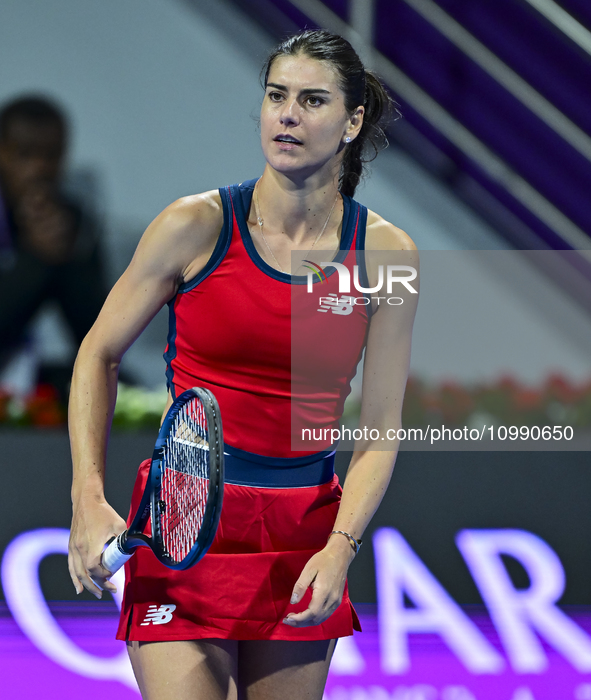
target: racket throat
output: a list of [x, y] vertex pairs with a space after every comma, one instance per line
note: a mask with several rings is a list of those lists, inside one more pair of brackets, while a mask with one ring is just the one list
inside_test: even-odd
[[133, 550], [139, 546], [151, 547], [151, 541], [149, 537], [141, 533], [130, 533], [126, 531], [121, 534], [117, 540], [118, 547], [122, 553], [129, 554], [133, 552]]

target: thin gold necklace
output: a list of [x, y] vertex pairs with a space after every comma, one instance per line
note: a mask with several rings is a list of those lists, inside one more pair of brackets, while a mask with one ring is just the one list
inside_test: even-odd
[[[269, 252], [280, 271], [284, 273], [284, 271], [277, 259], [268, 243], [263, 230], [264, 221], [262, 217], [261, 218], [258, 196], [258, 180], [254, 189], [255, 208], [260, 232], [263, 240]], [[315, 246], [323, 234], [334, 210], [338, 197], [338, 190], [329, 213], [320, 232], [308, 252], [309, 253]]]

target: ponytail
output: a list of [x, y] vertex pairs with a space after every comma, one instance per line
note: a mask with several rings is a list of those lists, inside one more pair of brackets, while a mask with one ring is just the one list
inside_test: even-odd
[[339, 178], [339, 189], [344, 194], [352, 197], [364, 173], [365, 164], [374, 160], [380, 151], [386, 148], [389, 143], [384, 130], [384, 125], [391, 119], [392, 110], [399, 114], [392, 99], [378, 78], [373, 72], [366, 70], [365, 75], [364, 105], [365, 110], [361, 129], [357, 137], [345, 147]]

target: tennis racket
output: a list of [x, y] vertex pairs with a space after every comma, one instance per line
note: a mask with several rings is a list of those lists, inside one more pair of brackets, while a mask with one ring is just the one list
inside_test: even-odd
[[[170, 407], [160, 429], [153, 454], [147, 483], [138, 509], [129, 527], [109, 544], [102, 556], [102, 564], [112, 575], [130, 558], [137, 547], [149, 546], [159, 561], [171, 569], [184, 570], [198, 562], [208, 550], [216, 533], [222, 506], [224, 477], [222, 424], [217, 400], [209, 390], [202, 388], [192, 388], [181, 394]], [[143, 533], [151, 519], [151, 537]]]

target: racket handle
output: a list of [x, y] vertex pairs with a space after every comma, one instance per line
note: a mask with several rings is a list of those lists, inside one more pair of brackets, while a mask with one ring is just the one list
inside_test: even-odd
[[119, 570], [131, 557], [133, 553], [125, 553], [121, 545], [122, 539], [127, 533], [127, 531], [126, 530], [110, 543], [103, 553], [101, 560], [102, 566], [108, 570], [112, 574]]

